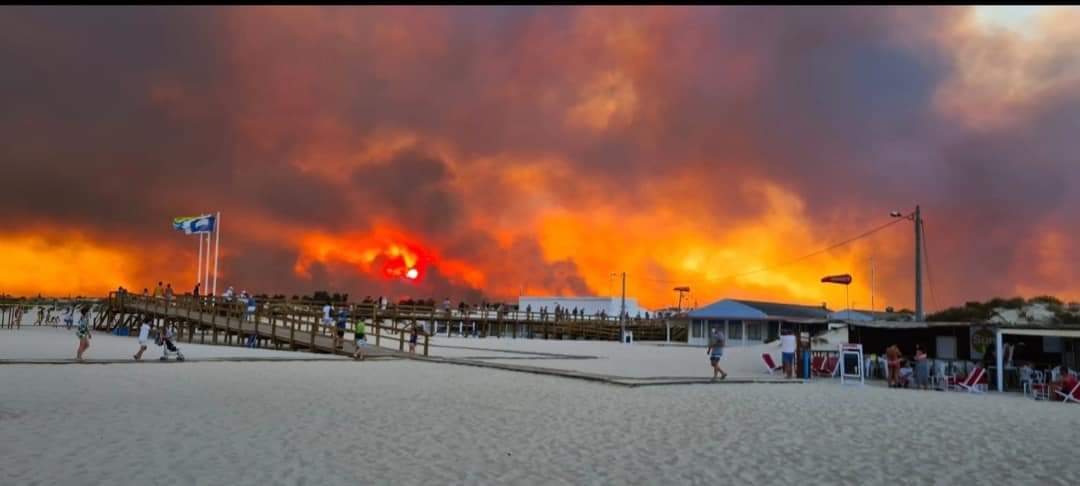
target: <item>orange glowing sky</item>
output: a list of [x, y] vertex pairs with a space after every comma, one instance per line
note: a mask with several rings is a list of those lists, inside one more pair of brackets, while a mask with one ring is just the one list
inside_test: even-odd
[[699, 305], [729, 296], [845, 307], [843, 287], [820, 284], [822, 275], [852, 273], [852, 304], [869, 308], [873, 268], [875, 308], [913, 306], [912, 224], [907, 221], [813, 258], [758, 273], [890, 221], [889, 210], [924, 209], [930, 267], [929, 310], [993, 296], [1049, 294], [1079, 300], [1076, 212], [1080, 179], [1080, 40], [1077, 9], [1007, 10], [959, 8], [345, 8], [19, 8], [0, 11], [0, 62], [14, 68], [3, 86], [0, 211], [7, 225], [0, 235], [0, 294], [101, 294], [120, 285], [138, 291], [164, 280], [185, 291], [195, 284], [196, 241], [170, 229], [171, 218], [221, 210], [223, 234], [219, 288], [290, 294], [324, 290], [398, 298], [509, 299], [521, 294], [606, 295], [620, 290], [611, 273], [627, 272], [628, 294], [653, 308], [675, 305], [674, 286], [689, 285]]

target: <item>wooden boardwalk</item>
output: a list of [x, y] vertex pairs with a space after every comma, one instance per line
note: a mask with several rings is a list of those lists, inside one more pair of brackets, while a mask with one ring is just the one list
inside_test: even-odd
[[[169, 322], [176, 327], [178, 341], [214, 344], [239, 345], [254, 336], [258, 347], [352, 355], [356, 348], [352, 327], [358, 316], [352, 313], [344, 336], [339, 336], [336, 327], [323, 325], [320, 319], [322, 314], [309, 306], [295, 306], [282, 302], [270, 302], [257, 306], [254, 312], [249, 312], [238, 302], [216, 301], [210, 298], [176, 297], [171, 302], [164, 299], [132, 295], [119, 296], [111, 294], [94, 324], [98, 330], [128, 329], [133, 333], [139, 327], [143, 315], [153, 316], [156, 327]], [[394, 322], [392, 326], [376, 319], [375, 322], [366, 322], [369, 346], [364, 349], [368, 356], [398, 355], [405, 353], [407, 341], [412, 330], [412, 324]], [[416, 353], [426, 357], [431, 337], [420, 326], [416, 326], [418, 338]], [[397, 351], [385, 346], [397, 343]]]

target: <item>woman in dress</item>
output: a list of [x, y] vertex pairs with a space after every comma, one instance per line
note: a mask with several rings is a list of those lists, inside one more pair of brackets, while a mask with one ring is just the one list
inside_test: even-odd
[[77, 361], [83, 361], [83, 353], [89, 348], [91, 336], [89, 325], [88, 307], [82, 307], [77, 329], [77, 337], [79, 340], [79, 344], [77, 352]]

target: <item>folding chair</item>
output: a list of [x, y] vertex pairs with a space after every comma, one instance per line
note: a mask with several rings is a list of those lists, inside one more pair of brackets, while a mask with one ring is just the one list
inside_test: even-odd
[[762, 361], [766, 369], [767, 373], [771, 375], [775, 371], [782, 369], [782, 366], [777, 366], [770, 353], [762, 353]]
[[963, 382], [957, 383], [958, 386], [971, 393], [983, 393], [985, 390], [985, 385], [981, 383], [981, 382], [985, 375], [985, 369], [981, 367], [975, 367], [974, 369]]
[[1080, 381], [1077, 381], [1071, 389], [1071, 390], [1066, 393], [1059, 390], [1055, 390], [1055, 393], [1063, 397], [1063, 403], [1073, 402], [1080, 403]]
[[810, 368], [814, 375], [816, 375], [820, 373], [824, 364], [825, 358], [824, 356], [819, 355], [811, 357], [811, 363]]

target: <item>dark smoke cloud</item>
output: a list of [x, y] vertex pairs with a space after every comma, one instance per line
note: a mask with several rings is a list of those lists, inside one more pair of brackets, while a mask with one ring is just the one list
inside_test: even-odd
[[[601, 203], [641, 212], [661, 199], [679, 207], [700, 206], [717, 220], [701, 224], [709, 231], [765, 218], [761, 199], [739, 185], [768, 181], [802, 197], [807, 217], [823, 242], [877, 224], [889, 210], [924, 204], [941, 300], [959, 300], [1013, 291], [1021, 268], [1038, 263], [1032, 245], [1015, 243], [1051, 227], [1080, 242], [1068, 216], [1080, 203], [1075, 135], [1080, 127], [1080, 87], [1067, 84], [1023, 105], [1006, 128], [969, 128], [941, 109], [935, 100], [959, 68], [944, 36], [970, 15], [967, 9], [811, 8], [328, 8], [283, 9], [199, 8], [9, 8], [0, 13], [0, 133], [0, 157], [7, 186], [0, 194], [0, 217], [24, 227], [73, 226], [108, 241], [161, 242], [169, 219], [213, 207], [255, 224], [262, 221], [331, 233], [368, 230], [376, 218], [389, 219], [422, 237], [447, 257], [473, 262], [484, 271], [493, 293], [512, 296], [526, 274], [539, 286], [571, 293], [590, 293], [574, 261], [547, 261], [535, 237], [519, 237], [506, 249], [469, 223], [482, 215], [495, 218], [526, 202], [500, 177], [504, 170], [547, 157], [565, 163], [568, 173], [543, 189], [553, 205], [584, 212]], [[229, 278], [250, 290], [267, 282], [288, 291], [335, 285], [359, 292], [414, 292], [478, 297], [480, 291], [433, 270], [420, 289], [385, 282], [338, 263], [313, 263], [310, 280], [291, 271], [298, 252], [288, 243], [239, 233], [230, 238]], [[350, 163], [372, 137], [393, 131], [414, 134], [420, 141], [379, 160]], [[623, 100], [600, 127], [573, 117], [575, 107], [607, 96]], [[1061, 51], [1038, 69], [1051, 78], [1077, 62], [1067, 46], [1048, 46]], [[300, 168], [314, 153], [339, 166], [322, 172]], [[894, 261], [896, 283], [910, 279], [910, 264]], [[904, 296], [904, 283], [885, 290]], [[908, 241], [898, 236], [877, 245]], [[655, 264], [660, 279], [672, 278]]]

